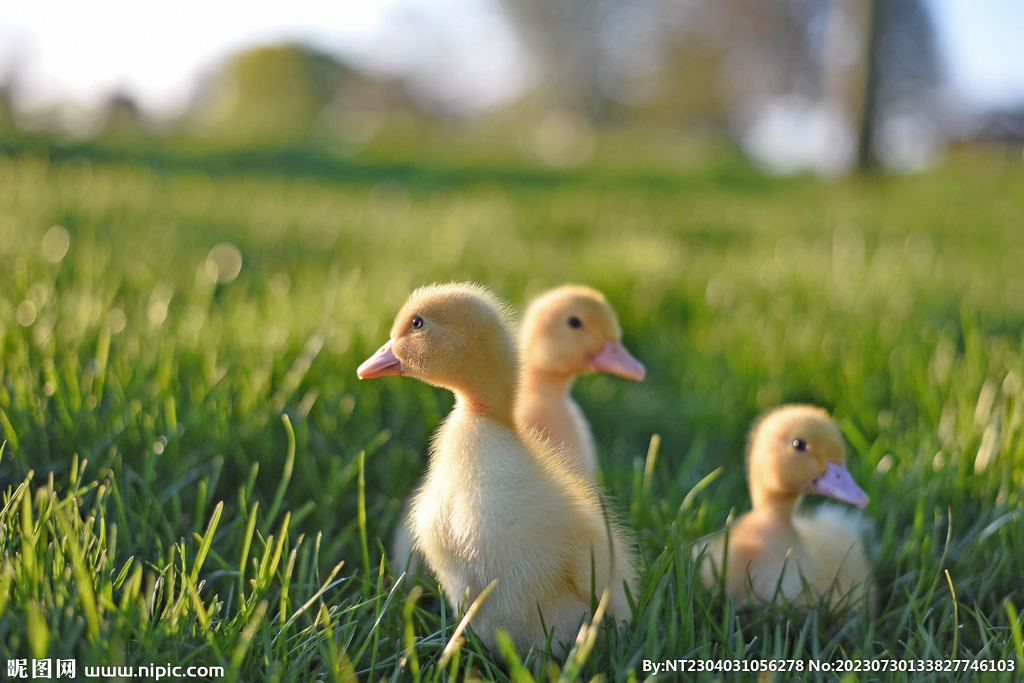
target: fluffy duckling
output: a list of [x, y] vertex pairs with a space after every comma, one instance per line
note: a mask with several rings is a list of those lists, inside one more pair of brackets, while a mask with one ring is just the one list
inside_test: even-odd
[[410, 518], [413, 541], [455, 610], [468, 598], [471, 603], [495, 578], [499, 580], [474, 617], [473, 628], [491, 646], [495, 629], [506, 629], [518, 647], [544, 646], [544, 623], [553, 633], [553, 642], [570, 645], [590, 608], [591, 584], [600, 594], [606, 585], [612, 594], [607, 611], [616, 619], [628, 619], [630, 612], [624, 586], [635, 587], [635, 570], [626, 544], [614, 526], [609, 533], [594, 489], [556, 464], [549, 443], [516, 426], [513, 413], [518, 381], [518, 352], [501, 305], [489, 291], [471, 284], [432, 285], [415, 291], [396, 317], [389, 341], [357, 370], [360, 379], [402, 374], [455, 392], [455, 406], [434, 435], [425, 481], [413, 499]]
[[[743, 605], [750, 589], [758, 600], [773, 601], [777, 593], [796, 606], [814, 606], [825, 594], [833, 605], [845, 600], [854, 605], [870, 589], [870, 566], [862, 539], [866, 523], [860, 515], [832, 506], [823, 506], [810, 515], [793, 515], [800, 496], [806, 492], [822, 495], [862, 508], [868, 504], [868, 497], [853, 479], [845, 465], [845, 447], [841, 432], [825, 410], [811, 406], [791, 405], [768, 412], [753, 428], [748, 451], [748, 479], [754, 508], [729, 528], [725, 575], [725, 591]], [[717, 582], [723, 563], [724, 535], [709, 543], [700, 574], [708, 588]]]
[[569, 392], [578, 375], [591, 372], [607, 372], [640, 382], [645, 376], [645, 367], [621, 343], [622, 332], [616, 314], [602, 293], [588, 287], [571, 285], [550, 290], [532, 302], [527, 311], [521, 327], [520, 342], [523, 358], [523, 381], [517, 413], [518, 424], [535, 428], [554, 442], [563, 446], [565, 462], [572, 471], [593, 482], [597, 467], [593, 435], [585, 416]]

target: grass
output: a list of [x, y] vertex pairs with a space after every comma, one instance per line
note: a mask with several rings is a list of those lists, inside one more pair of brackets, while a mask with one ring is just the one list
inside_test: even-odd
[[[0, 428], [6, 445], [0, 458], [0, 658], [78, 658], [78, 665], [223, 665], [228, 680], [440, 680], [643, 679], [642, 659], [977, 659], [1014, 661], [1017, 673], [857, 674], [851, 680], [1018, 680], [1022, 659], [1024, 508], [1024, 230], [1024, 169], [982, 152], [963, 152], [927, 176], [856, 181], [767, 180], [740, 167], [653, 174], [607, 169], [572, 174], [371, 160], [315, 163], [317, 156], [253, 152], [237, 158], [14, 142], [0, 158]], [[452, 404], [447, 394], [402, 378], [359, 383], [354, 368], [384, 341], [392, 317], [412, 288], [437, 279], [480, 280], [519, 306], [551, 284], [580, 280], [604, 290], [620, 312], [627, 343], [651, 370], [644, 384], [588, 376], [575, 390], [596, 431], [605, 488], [638, 540], [647, 569], [631, 624], [582, 645], [567, 662], [484, 649], [470, 629], [444, 653], [459, 620], [426, 578], [407, 591], [390, 580], [385, 553], [404, 498], [420, 479], [429, 435]], [[871, 499], [881, 614], [789, 611], [743, 614], [695, 580], [691, 545], [749, 505], [741, 462], [746, 426], [761, 410], [788, 401], [813, 401], [834, 411], [851, 445], [850, 468]], [[719, 673], [698, 679], [749, 680], [751, 674]], [[836, 680], [836, 674], [803, 674], [801, 680]]]

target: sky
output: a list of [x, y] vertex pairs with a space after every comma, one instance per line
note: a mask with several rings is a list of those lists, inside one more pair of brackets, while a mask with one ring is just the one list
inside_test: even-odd
[[[307, 42], [344, 57], [372, 71], [429, 78], [428, 68], [445, 70], [437, 79], [439, 86], [463, 93], [470, 108], [485, 108], [517, 94], [526, 87], [528, 71], [524, 54], [498, 8], [497, 0], [339, 0], [180, 0], [170, 3], [129, 0], [0, 0], [0, 76], [18, 61], [28, 107], [69, 99], [92, 106], [117, 89], [129, 92], [151, 113], [185, 107], [198, 79], [225, 56], [245, 46], [292, 40]], [[430, 61], [419, 58], [425, 51], [434, 55]]]
[[971, 103], [981, 107], [1021, 106], [1024, 102], [1024, 0], [929, 0], [944, 55], [944, 64], [953, 87]]
[[[467, 110], [482, 110], [511, 100], [529, 88], [534, 69], [500, 8], [500, 0], [235, 0], [179, 0], [173, 4], [132, 0], [0, 0], [0, 78], [16, 62], [21, 69], [24, 103], [30, 107], [70, 100], [91, 107], [115, 90], [128, 91], [152, 114], [177, 112], [186, 105], [198, 78], [226, 55], [246, 45], [300, 39], [336, 53], [374, 71], [404, 75], [438, 86], [444, 96], [460, 99]], [[1021, 105], [1024, 95], [1024, 0], [926, 0], [932, 9], [953, 97], [974, 109]]]

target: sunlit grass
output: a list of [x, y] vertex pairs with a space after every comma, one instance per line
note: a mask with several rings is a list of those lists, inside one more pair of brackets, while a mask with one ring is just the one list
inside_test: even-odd
[[[314, 165], [287, 174], [271, 154], [246, 169], [196, 157], [101, 157], [54, 147], [47, 157], [27, 152], [0, 158], [0, 425], [6, 444], [0, 460], [0, 657], [75, 657], [84, 664], [198, 663], [225, 666], [233, 680], [528, 679], [643, 676], [641, 659], [881, 658], [1020, 658], [1024, 531], [1024, 270], [1024, 170], [1002, 167], [998, 158], [964, 155], [930, 176], [826, 183], [761, 180], [745, 170], [650, 177], [630, 171], [571, 174], [406, 169], [364, 161], [351, 174]], [[451, 404], [447, 394], [401, 378], [359, 384], [354, 368], [384, 340], [392, 317], [412, 288], [435, 279], [480, 280], [519, 306], [549, 285], [581, 280], [604, 290], [620, 312], [627, 343], [651, 370], [644, 384], [590, 376], [576, 390], [595, 428], [608, 497], [638, 538], [647, 570], [630, 627], [607, 631], [567, 663], [536, 653], [488, 653], [470, 630], [445, 651], [460, 620], [427, 578], [408, 591], [392, 582], [384, 555], [405, 498], [419, 479], [430, 434]], [[738, 614], [721, 596], [698, 585], [691, 546], [748, 505], [741, 448], [749, 421], [764, 408], [798, 399], [834, 410], [851, 445], [850, 468], [872, 499], [880, 612]], [[234, 280], [230, 249], [211, 250], [223, 242], [238, 248], [243, 264]]]

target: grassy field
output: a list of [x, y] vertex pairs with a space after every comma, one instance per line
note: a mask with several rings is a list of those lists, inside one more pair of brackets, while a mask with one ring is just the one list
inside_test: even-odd
[[[480, 163], [340, 160], [304, 151], [207, 154], [123, 150], [19, 141], [0, 145], [0, 429], [6, 442], [0, 461], [0, 658], [77, 658], [77, 665], [224, 665], [229, 680], [427, 680], [475, 677], [499, 680], [643, 679], [642, 659], [868, 658], [1013, 660], [1015, 674], [857, 674], [849, 680], [1019, 680], [1023, 652], [1014, 606], [1024, 609], [1024, 169], [1018, 160], [965, 151], [928, 176], [828, 182], [767, 180], [733, 161], [686, 171], [605, 168], [562, 175], [532, 168]], [[518, 307], [550, 285], [579, 280], [604, 290], [620, 312], [626, 343], [650, 370], [644, 384], [589, 376], [575, 390], [595, 428], [607, 494], [637, 538], [647, 568], [632, 623], [564, 662], [487, 653], [472, 633], [451, 658], [441, 655], [458, 621], [428, 578], [408, 593], [391, 581], [384, 556], [404, 498], [419, 481], [429, 436], [452, 403], [447, 394], [402, 377], [359, 383], [354, 368], [386, 338], [391, 319], [412, 288], [453, 278], [484, 282]], [[760, 411], [789, 400], [816, 402], [834, 411], [851, 445], [850, 470], [871, 497], [881, 614], [741, 613], [695, 581], [690, 546], [749, 505], [741, 456], [747, 425]], [[804, 674], [802, 680], [835, 680], [835, 674]], [[751, 680], [748, 674], [716, 674], [722, 680]]]

